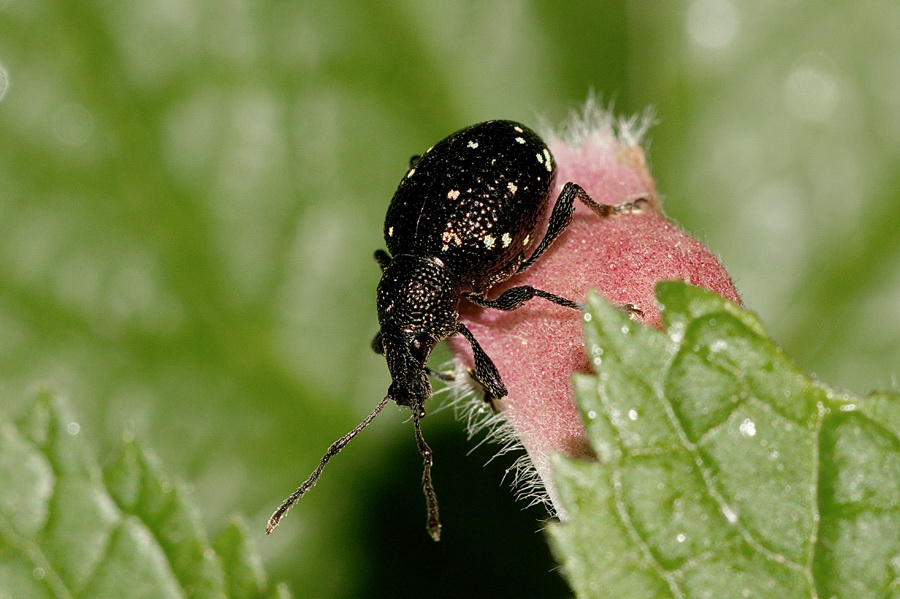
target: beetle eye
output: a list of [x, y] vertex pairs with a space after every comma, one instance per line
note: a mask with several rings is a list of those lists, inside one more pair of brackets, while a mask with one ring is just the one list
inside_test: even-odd
[[423, 362], [427, 359], [433, 345], [433, 343], [430, 337], [423, 335], [416, 335], [410, 341], [410, 349], [413, 356], [417, 359]]

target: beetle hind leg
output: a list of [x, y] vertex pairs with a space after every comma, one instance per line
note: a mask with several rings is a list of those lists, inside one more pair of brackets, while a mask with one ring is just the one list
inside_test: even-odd
[[596, 202], [585, 193], [583, 196], [579, 194], [578, 199], [600, 216], [604, 217], [627, 214], [637, 214], [642, 212], [651, 201], [645, 197], [641, 197], [619, 204], [600, 204]]
[[491, 405], [493, 409], [497, 412], [497, 401], [508, 394], [507, 390], [495, 366], [490, 358], [484, 351], [469, 329], [459, 322], [457, 333], [465, 337], [473, 350], [474, 369], [469, 373], [484, 390], [484, 400]]
[[615, 205], [601, 204], [593, 200], [582, 187], [572, 182], [568, 182], [564, 186], [557, 199], [550, 217], [547, 230], [544, 237], [530, 257], [521, 263], [515, 273], [521, 273], [535, 263], [538, 259], [555, 241], [570, 223], [574, 214], [574, 203], [576, 198], [586, 206], [590, 208], [601, 217], [638, 213], [642, 212], [650, 202], [649, 198], [641, 197], [634, 200]]
[[531, 256], [520, 264], [516, 272], [522, 272], [531, 266], [553, 243], [556, 239], [568, 226], [572, 219], [574, 212], [574, 201], [576, 197], [585, 198], [594, 203], [579, 185], [569, 182], [564, 187], [557, 199], [550, 217], [547, 230], [544, 237]]

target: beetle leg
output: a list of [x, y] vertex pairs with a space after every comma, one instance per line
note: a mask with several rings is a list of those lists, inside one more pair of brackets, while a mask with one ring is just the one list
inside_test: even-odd
[[444, 382], [454, 382], [456, 379], [455, 373], [452, 371], [438, 371], [426, 366], [425, 365], [424, 369], [427, 375]]
[[[463, 294], [466, 298], [477, 306], [509, 311], [517, 309], [525, 302], [535, 297], [541, 297], [562, 306], [581, 310], [584, 306], [577, 302], [528, 286], [522, 286], [509, 289], [494, 300], [486, 300], [482, 294], [468, 293]], [[644, 311], [638, 308], [634, 304], [628, 303], [618, 307], [634, 322], [642, 322], [644, 315]]]
[[383, 250], [379, 249], [374, 252], [374, 257], [382, 271], [386, 270], [390, 264], [392, 260], [389, 254]]
[[547, 230], [544, 237], [535, 250], [533, 254], [518, 267], [517, 272], [522, 272], [532, 265], [552, 244], [560, 234], [564, 231], [571, 221], [574, 211], [574, 201], [576, 196], [589, 206], [588, 202], [595, 203], [580, 186], [574, 183], [567, 182], [557, 199], [550, 217]]
[[374, 337], [371, 343], [371, 347], [376, 354], [383, 355], [384, 351], [382, 340], [382, 335], [380, 330]]
[[466, 338], [473, 350], [474, 370], [473, 377], [485, 390], [485, 401], [495, 407], [495, 401], [507, 395], [507, 390], [494, 364], [481, 347], [469, 329], [460, 322], [456, 332]]
[[582, 309], [582, 304], [530, 286], [519, 286], [508, 289], [494, 300], [487, 300], [483, 295], [471, 293], [463, 293], [466, 298], [477, 306], [509, 311], [517, 309], [524, 303], [535, 297], [540, 297], [558, 305], [575, 309]]
[[637, 322], [642, 322], [645, 315], [644, 311], [638, 308], [632, 303], [629, 303], [619, 306], [620, 310], [621, 310], [628, 316], [630, 320]]
[[552, 244], [561, 233], [568, 227], [574, 213], [574, 202], [576, 198], [600, 216], [605, 217], [621, 214], [627, 214], [641, 212], [644, 204], [650, 203], [648, 199], [643, 197], [617, 205], [600, 204], [595, 201], [577, 184], [568, 181], [559, 195], [550, 217], [546, 234], [531, 256], [516, 268], [518, 273], [522, 272], [534, 264], [537, 260]]
[[624, 214], [639, 213], [643, 211], [645, 204], [649, 204], [649, 198], [641, 197], [619, 204], [612, 205], [606, 204], [600, 204], [596, 202], [585, 193], [578, 195], [579, 200], [595, 212], [602, 217]]

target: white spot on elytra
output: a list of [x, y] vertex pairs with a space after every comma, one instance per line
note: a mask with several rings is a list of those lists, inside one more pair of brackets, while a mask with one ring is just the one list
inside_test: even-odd
[[447, 198], [451, 200], [456, 200], [459, 196], [461, 191], [457, 190], [450, 190], [447, 194]]
[[414, 174], [416, 170], [415, 168], [412, 168], [407, 172], [406, 177], [409, 178]]
[[526, 235], [523, 241], [523, 246], [526, 247], [528, 246], [531, 240], [530, 235]]
[[450, 243], [460, 246], [462, 242], [460, 238], [454, 230], [452, 230], [452, 223], [448, 223], [448, 227], [442, 234], [442, 251], [446, 251], [449, 247]]
[[394, 227], [392, 226], [388, 228], [388, 235], [389, 237], [393, 237], [394, 231]]
[[544, 159], [543, 155], [539, 153], [540, 154], [536, 154], [536, 157], [539, 163], [544, 163]]
[[493, 236], [489, 235], [485, 235], [483, 239], [484, 244], [487, 249], [489, 249], [493, 248], [496, 242], [495, 238]]
[[516, 137], [515, 140], [516, 142], [520, 144], [524, 144], [526, 143], [524, 138], [520, 137]]
[[469, 141], [467, 145], [470, 148], [475, 149], [479, 147], [479, 146], [478, 142], [473, 141]]
[[522, 133], [523, 131], [523, 129], [522, 128], [518, 126], [514, 126], [514, 130], [517, 132]]
[[508, 247], [511, 243], [512, 239], [509, 233], [503, 233], [502, 238], [501, 236], [502, 246], [504, 248]]
[[545, 147], [543, 151], [545, 158], [545, 165], [548, 171], [552, 172], [553, 167], [552, 162], [552, 158], [550, 154], [549, 149]]
[[518, 188], [517, 187], [513, 182], [508, 182], [507, 187], [511, 194], [515, 194]]

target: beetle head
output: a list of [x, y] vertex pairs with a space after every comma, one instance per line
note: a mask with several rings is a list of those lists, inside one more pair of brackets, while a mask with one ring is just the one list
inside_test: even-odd
[[381, 327], [374, 349], [385, 355], [392, 380], [389, 396], [400, 405], [421, 406], [431, 394], [431, 386], [426, 373], [425, 364], [436, 343], [454, 333], [458, 326], [459, 283], [436, 259], [402, 255], [394, 257], [384, 271], [377, 293], [378, 316]]
[[387, 395], [399, 405], [409, 406], [415, 409], [423, 404], [433, 391], [425, 369], [425, 363], [437, 340], [427, 335], [402, 332], [394, 329], [383, 329], [379, 336], [392, 381]]

